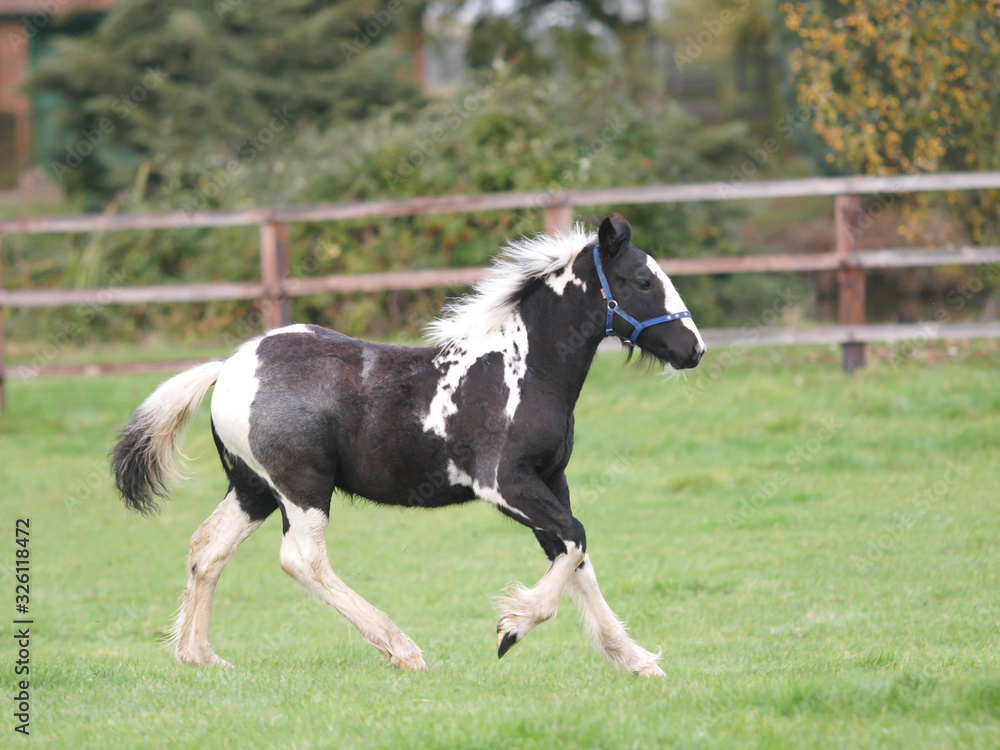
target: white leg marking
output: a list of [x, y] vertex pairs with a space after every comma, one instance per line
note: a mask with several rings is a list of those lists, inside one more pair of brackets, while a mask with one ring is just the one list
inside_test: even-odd
[[498, 625], [498, 647], [502, 653], [514, 643], [519, 642], [537, 625], [555, 616], [564, 591], [571, 579], [574, 570], [584, 558], [584, 553], [575, 544], [567, 542], [567, 552], [557, 556], [546, 573], [534, 588], [530, 589], [515, 583], [504, 596], [498, 597], [496, 604], [500, 617]]
[[592, 564], [587, 554], [582, 568], [575, 570], [570, 581], [569, 592], [580, 610], [586, 627], [598, 648], [609, 662], [617, 669], [646, 676], [666, 676], [658, 664], [659, 656], [642, 649], [628, 636], [626, 626], [609, 607], [600, 591]]
[[421, 650], [382, 612], [370, 604], [338, 578], [330, 566], [325, 543], [325, 537], [328, 521], [326, 515], [318, 509], [303, 510], [282, 496], [281, 501], [289, 522], [289, 529], [282, 539], [280, 558], [282, 568], [312, 593], [334, 608], [355, 626], [364, 638], [384, 655], [393, 665], [416, 670], [426, 669]]
[[235, 491], [231, 491], [191, 538], [188, 565], [189, 580], [183, 594], [183, 601], [171, 632], [171, 639], [175, 645], [175, 655], [179, 663], [231, 666], [214, 653], [209, 643], [210, 622], [215, 588], [224, 568], [231, 559], [239, 545], [260, 526], [261, 521], [252, 521], [239, 506]]

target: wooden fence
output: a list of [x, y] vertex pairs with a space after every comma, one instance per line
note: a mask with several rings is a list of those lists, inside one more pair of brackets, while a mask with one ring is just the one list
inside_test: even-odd
[[[290, 323], [290, 299], [297, 296], [468, 285], [481, 277], [485, 268], [468, 268], [289, 278], [288, 250], [290, 225], [296, 223], [537, 208], [544, 211], [546, 232], [569, 230], [577, 206], [646, 204], [820, 196], [835, 197], [835, 238], [831, 252], [663, 259], [659, 263], [670, 275], [837, 271], [839, 324], [808, 329], [718, 330], [704, 332], [708, 344], [760, 344], [841, 343], [844, 367], [848, 372], [864, 365], [864, 342], [877, 340], [896, 341], [1000, 336], [1000, 323], [865, 325], [865, 274], [868, 269], [990, 264], [1000, 262], [1000, 245], [938, 249], [891, 248], [862, 251], [858, 241], [869, 218], [862, 210], [862, 195], [894, 196], [903, 193], [1000, 188], [1000, 171], [749, 182], [739, 185], [724, 182], [579, 190], [520, 192], [451, 196], [357, 203], [335, 203], [291, 208], [131, 215], [109, 214], [0, 220], [0, 412], [4, 407], [4, 381], [10, 377], [170, 371], [180, 369], [189, 362], [94, 364], [7, 368], [5, 364], [5, 309], [248, 299], [260, 301], [266, 329]], [[3, 280], [3, 239], [6, 234], [85, 233], [127, 230], [164, 230], [258, 225], [261, 281], [83, 289], [45, 289], [5, 290]]]

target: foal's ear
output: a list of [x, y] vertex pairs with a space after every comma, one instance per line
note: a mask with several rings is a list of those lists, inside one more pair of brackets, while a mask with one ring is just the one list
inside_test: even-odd
[[598, 233], [599, 245], [601, 251], [607, 258], [612, 259], [623, 249], [628, 245], [631, 239], [631, 228], [628, 222], [618, 213], [613, 216], [605, 218], [600, 225]]

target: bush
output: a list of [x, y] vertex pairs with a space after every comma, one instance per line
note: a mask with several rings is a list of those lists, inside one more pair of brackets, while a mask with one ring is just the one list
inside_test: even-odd
[[[241, 207], [517, 190], [559, 190], [725, 179], [743, 144], [743, 125], [706, 126], [669, 101], [638, 104], [623, 100], [614, 79], [576, 81], [507, 77], [501, 71], [484, 74], [450, 98], [421, 109], [398, 106], [366, 121], [345, 123], [324, 131], [306, 130], [289, 143], [274, 143], [247, 156], [225, 154], [193, 181], [167, 175], [124, 196], [124, 208], [130, 211]], [[298, 225], [292, 229], [292, 276], [485, 264], [506, 239], [542, 229], [540, 209]], [[118, 272], [132, 283], [253, 279], [259, 275], [255, 234], [249, 230], [195, 230], [179, 232], [116, 233], [97, 237], [85, 286]], [[632, 223], [637, 243], [659, 258], [740, 252], [731, 227], [738, 214], [734, 204], [717, 203], [592, 207], [594, 218], [621, 209]], [[330, 325], [355, 335], [414, 333], [436, 312], [449, 289], [434, 291], [295, 300], [295, 319]], [[207, 306], [157, 309], [119, 317], [106, 334], [130, 336], [167, 327], [208, 336], [230, 329], [253, 310], [250, 303], [225, 303]], [[691, 309], [705, 323], [725, 323], [721, 311], [735, 307], [719, 297], [724, 285], [687, 279], [680, 283]], [[80, 285], [83, 269], [56, 261], [57, 248], [47, 269], [22, 267], [23, 282]], [[739, 284], [739, 297], [753, 298], [754, 279]], [[51, 240], [69, 258], [72, 239]], [[182, 163], [175, 174], [193, 175], [194, 167]], [[740, 317], [752, 313], [740, 302]]]

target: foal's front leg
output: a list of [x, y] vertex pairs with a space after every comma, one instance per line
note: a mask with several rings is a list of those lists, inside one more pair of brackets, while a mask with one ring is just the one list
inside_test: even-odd
[[609, 607], [601, 593], [590, 557], [586, 555], [582, 563], [575, 569], [570, 581], [570, 595], [582, 613], [586, 627], [593, 637], [595, 644], [610, 663], [617, 669], [651, 677], [661, 677], [666, 675], [658, 664], [659, 657], [642, 648], [631, 639], [624, 624]]
[[567, 493], [564, 499], [557, 496], [537, 475], [526, 475], [501, 485], [502, 489], [496, 503], [503, 512], [532, 529], [552, 563], [548, 571], [534, 587], [528, 588], [515, 583], [505, 595], [496, 599], [500, 617], [498, 623], [498, 657], [502, 658], [513, 645], [521, 640], [537, 625], [555, 616], [565, 589], [572, 577], [574, 569], [583, 561], [586, 551], [586, 540], [583, 526], [571, 514]]
[[514, 584], [504, 596], [498, 597], [497, 606], [500, 616], [498, 624], [498, 657], [502, 658], [513, 645], [521, 640], [537, 625], [555, 616], [564, 591], [571, 578], [574, 569], [584, 558], [584, 551], [572, 541], [566, 544], [566, 551], [556, 557], [542, 579], [532, 588], [527, 588], [520, 584]]

